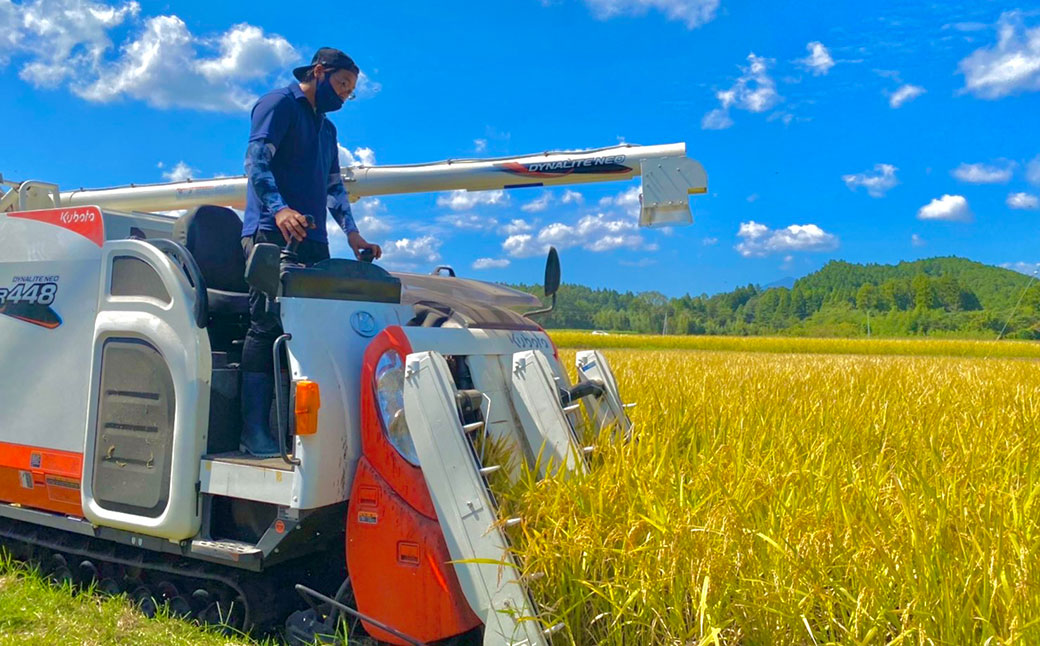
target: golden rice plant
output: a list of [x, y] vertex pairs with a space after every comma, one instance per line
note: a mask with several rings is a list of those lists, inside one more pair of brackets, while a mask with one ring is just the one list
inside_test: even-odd
[[806, 338], [802, 337], [637, 335], [633, 334], [593, 334], [582, 331], [553, 331], [549, 332], [557, 346], [569, 348], [619, 348], [668, 350], [672, 349], [785, 353], [893, 355], [942, 356], [957, 356], [991, 358], [1040, 358], [1040, 343], [1032, 341], [1004, 340], [873, 338]]
[[[521, 481], [502, 495], [506, 513], [526, 518], [515, 545], [527, 571], [545, 573], [530, 584], [547, 621], [567, 624], [552, 643], [585, 645], [704, 644], [1040, 644], [1040, 366], [1031, 361], [919, 357], [618, 350], [607, 353], [628, 401], [637, 401], [634, 442], [603, 442], [589, 476]], [[563, 352], [564, 364], [573, 366], [573, 354]]]

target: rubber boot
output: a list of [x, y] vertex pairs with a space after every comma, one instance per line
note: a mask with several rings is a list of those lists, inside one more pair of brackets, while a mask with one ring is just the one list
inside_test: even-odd
[[270, 431], [269, 417], [273, 393], [273, 375], [260, 372], [242, 372], [241, 400], [243, 424], [239, 450], [260, 458], [276, 457], [280, 455], [280, 448]]

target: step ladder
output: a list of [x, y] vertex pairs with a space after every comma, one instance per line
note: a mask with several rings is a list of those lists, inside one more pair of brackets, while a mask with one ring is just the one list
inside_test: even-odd
[[426, 483], [460, 584], [468, 604], [485, 625], [483, 645], [488, 646], [547, 646], [547, 636], [563, 626], [543, 627], [510, 550], [505, 528], [520, 523], [521, 519], [500, 519], [496, 502], [486, 476], [498, 469], [496, 465], [484, 466], [470, 438], [483, 431], [483, 422], [463, 424], [456, 404], [458, 392], [446, 360], [437, 351], [410, 353], [405, 360], [404, 396], [405, 414]]
[[575, 360], [579, 381], [590, 381], [598, 383], [602, 389], [602, 395], [585, 397], [590, 413], [600, 431], [612, 427], [623, 436], [626, 441], [631, 439], [634, 426], [627, 414], [626, 410], [636, 404], [624, 404], [621, 399], [616, 379], [603, 353], [597, 350], [577, 351]]

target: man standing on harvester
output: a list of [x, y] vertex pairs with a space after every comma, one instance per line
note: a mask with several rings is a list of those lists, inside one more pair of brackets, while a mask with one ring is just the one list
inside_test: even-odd
[[[299, 262], [310, 265], [330, 257], [325, 219], [327, 210], [346, 234], [355, 256], [368, 249], [378, 259], [381, 255], [380, 246], [366, 242], [356, 227], [340, 172], [336, 127], [325, 116], [353, 97], [360, 70], [351, 58], [337, 49], [320, 48], [310, 64], [292, 71], [298, 82], [266, 94], [254, 105], [245, 168], [248, 181], [247, 200], [242, 233], [242, 246], [247, 259], [255, 243], [273, 243], [282, 246], [293, 240], [299, 241], [297, 253]], [[266, 311], [264, 294], [249, 288], [250, 324], [244, 343], [241, 360], [243, 429], [240, 449], [260, 458], [280, 455], [279, 443], [270, 434], [269, 415], [274, 385], [272, 345], [282, 332], [279, 318]], [[306, 215], [314, 217], [309, 226]]]

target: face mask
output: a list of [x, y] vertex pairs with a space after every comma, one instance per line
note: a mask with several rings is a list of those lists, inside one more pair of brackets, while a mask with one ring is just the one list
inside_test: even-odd
[[336, 92], [331, 83], [332, 72], [327, 72], [322, 80], [317, 84], [315, 96], [315, 110], [319, 113], [325, 113], [337, 111], [342, 107], [344, 100]]

